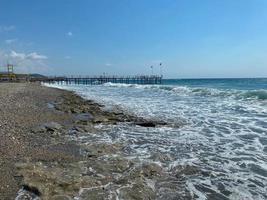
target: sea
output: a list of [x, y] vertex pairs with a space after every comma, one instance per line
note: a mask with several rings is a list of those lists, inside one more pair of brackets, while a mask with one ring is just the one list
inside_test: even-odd
[[[168, 126], [161, 126], [154, 128], [135, 127], [125, 124], [119, 124], [112, 128], [104, 128], [105, 133], [95, 137], [95, 141], [111, 143], [122, 142], [127, 146], [124, 153], [128, 159], [137, 159], [141, 162], [155, 162], [169, 172], [177, 166], [193, 166], [205, 173], [199, 175], [185, 174], [186, 178], [185, 186], [190, 193], [196, 195], [198, 199], [213, 199], [208, 195], [214, 192], [214, 199], [249, 199], [253, 200], [267, 199], [267, 79], [263, 78], [243, 79], [165, 79], [161, 85], [147, 85], [106, 83], [102, 85], [60, 85], [54, 84], [49, 86], [65, 89], [73, 91], [85, 98], [93, 100], [104, 105], [108, 111], [118, 107], [128, 113], [148, 119], [167, 122]], [[169, 157], [167, 159], [154, 158], [155, 153]]]

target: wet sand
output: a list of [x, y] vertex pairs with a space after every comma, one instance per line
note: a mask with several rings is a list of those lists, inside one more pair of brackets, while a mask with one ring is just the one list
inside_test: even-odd
[[[104, 111], [101, 105], [91, 101], [85, 100], [71, 92], [42, 86], [38, 84], [28, 83], [0, 83], [0, 173], [0, 199], [67, 199], [114, 199], [118, 198], [123, 199], [155, 199], [157, 192], [148, 180], [167, 179], [172, 177], [165, 174], [159, 165], [153, 164], [136, 164], [132, 161], [118, 155], [122, 154], [123, 144], [96, 144], [88, 142], [87, 146], [69, 139], [73, 137], [81, 138], [88, 133], [101, 134], [101, 130], [95, 127], [100, 124], [114, 124], [122, 122], [134, 123], [140, 126], [151, 127], [165, 124], [160, 122], [149, 122], [134, 116], [129, 116], [118, 109], [111, 112]], [[187, 199], [189, 194], [185, 193], [180, 199]]]

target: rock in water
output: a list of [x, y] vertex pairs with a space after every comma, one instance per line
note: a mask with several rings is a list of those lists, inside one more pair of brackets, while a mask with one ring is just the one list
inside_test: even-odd
[[153, 122], [136, 122], [136, 125], [144, 127], [156, 127], [156, 124]]

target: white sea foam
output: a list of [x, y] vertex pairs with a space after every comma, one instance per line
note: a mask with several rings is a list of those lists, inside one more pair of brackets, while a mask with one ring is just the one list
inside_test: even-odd
[[[78, 86], [52, 85], [56, 87], [72, 90], [86, 98], [95, 100], [109, 107], [118, 106], [129, 112], [133, 112], [141, 117], [159, 119], [178, 126], [150, 129], [120, 124], [116, 126], [101, 127], [105, 133], [100, 136], [96, 134], [88, 136], [87, 141], [95, 141], [111, 143], [120, 142], [126, 144], [125, 153], [131, 159], [149, 160], [160, 163], [166, 170], [171, 172], [176, 166], [195, 165], [203, 171], [208, 172], [209, 176], [203, 176], [187, 177], [188, 190], [196, 195], [201, 199], [207, 199], [207, 192], [198, 188], [205, 187], [230, 199], [266, 199], [267, 179], [267, 101], [267, 90], [245, 90], [202, 88], [184, 86], [119, 84], [107, 83], [100, 86]], [[165, 160], [154, 155], [158, 153], [167, 156]], [[227, 197], [227, 191], [232, 192]]]

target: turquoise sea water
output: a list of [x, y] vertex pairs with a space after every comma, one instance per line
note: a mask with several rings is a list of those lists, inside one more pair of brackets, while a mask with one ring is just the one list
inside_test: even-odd
[[[142, 162], [146, 161], [159, 163], [167, 172], [172, 173], [177, 166], [193, 166], [204, 172], [199, 175], [186, 175], [186, 189], [201, 199], [267, 199], [267, 79], [180, 79], [164, 80], [162, 85], [149, 85], [119, 84], [107, 83], [103, 85], [86, 86], [82, 85], [52, 85], [57, 87], [75, 91], [85, 98], [92, 99], [105, 105], [105, 109], [121, 108], [125, 111], [145, 118], [161, 120], [168, 122], [169, 126], [149, 129], [122, 124], [105, 128], [105, 133], [99, 139], [96, 135], [95, 141], [114, 143], [121, 142], [125, 144], [125, 153], [129, 159], [138, 159]], [[166, 160], [155, 158], [154, 154], [168, 156]], [[176, 190], [177, 194], [178, 197], [180, 191]], [[161, 187], [158, 191], [164, 191]]]
[[210, 88], [227, 89], [253, 90], [265, 89], [267, 89], [267, 78], [230, 78], [228, 79], [167, 79], [163, 80], [163, 84], [172, 85], [185, 85], [195, 87], [206, 87]]

